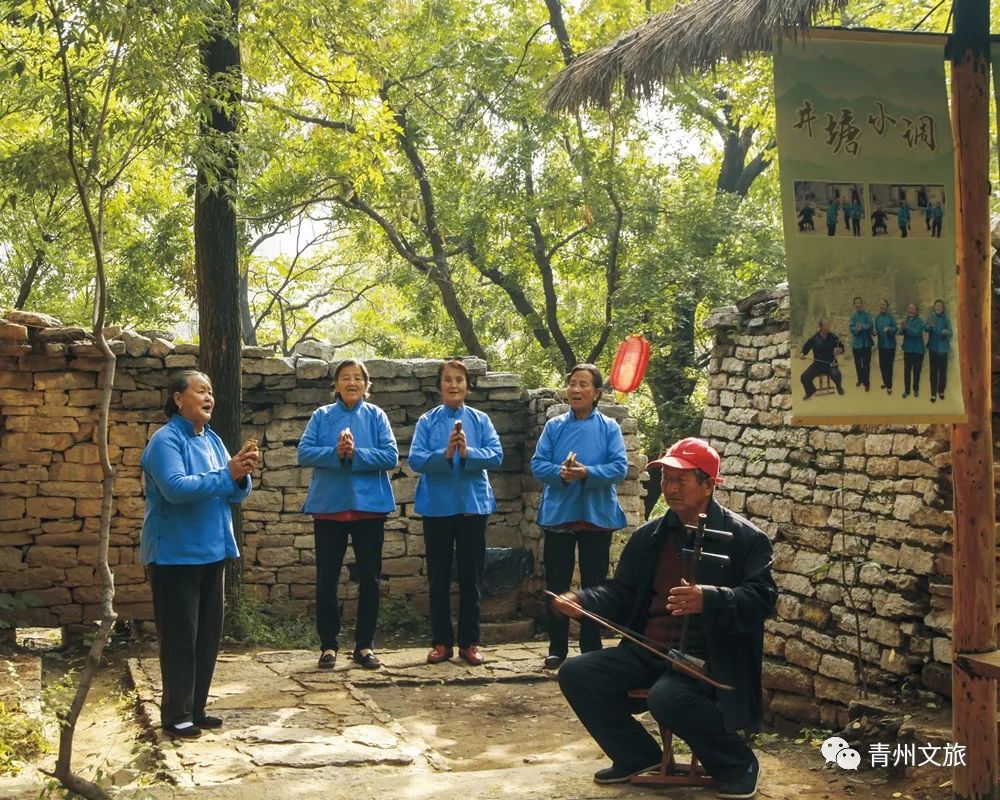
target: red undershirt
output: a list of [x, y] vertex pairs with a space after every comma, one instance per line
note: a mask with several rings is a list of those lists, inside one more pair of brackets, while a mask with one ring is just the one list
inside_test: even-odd
[[385, 518], [388, 514], [384, 512], [372, 512], [353, 510], [346, 510], [330, 514], [313, 514], [314, 520], [321, 520], [343, 522], [366, 520]]

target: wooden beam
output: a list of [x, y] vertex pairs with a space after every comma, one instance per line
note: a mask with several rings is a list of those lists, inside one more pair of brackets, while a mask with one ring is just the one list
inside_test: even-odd
[[954, 494], [953, 627], [953, 734], [957, 744], [966, 746], [965, 764], [954, 768], [953, 797], [957, 800], [997, 800], [997, 684], [995, 676], [975, 673], [975, 666], [985, 666], [996, 649], [996, 547], [993, 466], [990, 335], [991, 253], [988, 205], [990, 71], [989, 37], [990, 25], [989, 0], [953, 0], [954, 29], [950, 44], [952, 112], [956, 171], [956, 247], [958, 342], [967, 423], [953, 426], [952, 453]]
[[955, 666], [972, 675], [985, 678], [1000, 679], [1000, 651], [996, 650], [988, 653], [955, 653], [954, 658]]

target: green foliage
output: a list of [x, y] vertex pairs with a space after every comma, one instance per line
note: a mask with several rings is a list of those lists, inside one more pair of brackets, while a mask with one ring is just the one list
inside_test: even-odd
[[413, 638], [419, 638], [425, 636], [429, 630], [427, 617], [417, 611], [409, 595], [403, 594], [390, 594], [383, 597], [381, 601], [378, 622], [378, 630], [385, 635]]
[[70, 668], [58, 679], [43, 687], [41, 699], [41, 706], [46, 716], [53, 717], [61, 727], [65, 724], [65, 720], [70, 708], [76, 689], [76, 685], [79, 674], [75, 668]]
[[[184, 178], [176, 169], [190, 124], [186, 109], [193, 92], [202, 19], [213, 4], [206, 0], [191, 0], [171, 5], [173, 21], [161, 19], [159, 10], [145, 4], [8, 2], [0, 24], [0, 72], [18, 76], [0, 89], [0, 186], [0, 304], [43, 310], [80, 325], [90, 322], [94, 306], [96, 241], [104, 250], [108, 282], [116, 294], [109, 322], [154, 324], [180, 316], [179, 294], [188, 284], [190, 214], [178, 213], [185, 203]], [[85, 220], [84, 205], [91, 207], [91, 220]]]
[[[439, 357], [481, 347], [494, 367], [517, 371], [526, 386], [551, 385], [572, 361], [592, 359], [607, 368], [618, 339], [642, 331], [655, 345], [647, 393], [635, 400], [648, 450], [697, 428], [704, 399], [705, 336], [698, 325], [710, 309], [782, 278], [776, 169], [742, 170], [774, 155], [771, 62], [765, 56], [675, 81], [641, 103], [615, 97], [611, 109], [554, 114], [545, 110], [545, 92], [565, 64], [564, 45], [577, 55], [602, 45], [677, 2], [605, 0], [561, 4], [568, 41], [557, 40], [546, 3], [512, 0], [254, 0], [241, 4], [241, 40], [245, 86], [238, 108], [231, 75], [205, 86], [198, 44], [224, 24], [228, 3], [184, 0], [169, 5], [10, 1], [0, 23], [0, 303], [10, 306], [27, 290], [26, 307], [87, 323], [94, 292], [91, 246], [66, 159], [67, 122], [58, 55], [66, 53], [77, 112], [75, 132], [82, 152], [93, 150], [91, 193], [105, 185], [110, 324], [171, 326], [186, 316], [194, 294], [191, 209], [195, 170], [204, 171], [208, 190], [233, 192], [238, 206], [248, 334], [287, 352], [306, 335], [363, 355]], [[856, 4], [824, 23], [932, 31], [945, 30], [951, 6], [931, 0]], [[237, 112], [242, 129], [237, 153], [196, 135], [202, 122], [221, 110]], [[111, 95], [109, 57], [124, 24], [129, 26]], [[226, 158], [239, 156], [240, 184], [222, 186]], [[731, 159], [733, 142], [750, 143], [742, 158]], [[105, 112], [102, 140], [94, 134]]]
[[27, 763], [32, 762], [51, 749], [43, 735], [40, 722], [26, 715], [17, 706], [9, 708], [0, 700], [0, 776], [8, 775], [15, 776], [19, 774]]
[[320, 646], [314, 620], [303, 616], [291, 608], [263, 603], [242, 593], [237, 602], [229, 604], [226, 609], [224, 630], [227, 637], [244, 644], [289, 649], [315, 649]]
[[11, 612], [11, 616], [15, 612], [38, 606], [41, 602], [37, 597], [28, 593], [23, 593], [16, 596], [10, 593], [0, 592], [0, 629], [15, 627], [3, 618], [5, 612]]

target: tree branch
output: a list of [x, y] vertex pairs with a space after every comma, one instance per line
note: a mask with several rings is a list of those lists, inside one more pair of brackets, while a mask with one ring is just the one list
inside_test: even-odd
[[524, 292], [519, 282], [495, 267], [488, 266], [474, 242], [470, 240], [467, 244], [466, 249], [470, 263], [486, 278], [501, 289], [507, 294], [515, 308], [530, 326], [535, 338], [543, 348], [547, 349], [551, 346], [552, 340], [542, 318]]
[[572, 347], [562, 332], [557, 313], [558, 301], [555, 289], [553, 268], [546, 243], [534, 208], [535, 194], [530, 153], [526, 153], [522, 158], [522, 164], [527, 200], [527, 221], [532, 237], [531, 252], [542, 279], [543, 293], [545, 308], [545, 318], [548, 329], [562, 357], [567, 370], [571, 369], [578, 361]]
[[549, 22], [558, 40], [564, 63], [567, 67], [574, 59], [574, 54], [571, 41], [564, 20], [560, 0], [544, 0], [549, 12]]
[[620, 241], [624, 215], [620, 202], [612, 185], [608, 184], [605, 188], [609, 198], [615, 210], [615, 223], [611, 233], [605, 272], [606, 290], [604, 323], [600, 336], [589, 354], [588, 363], [596, 363], [606, 345], [611, 332], [614, 304], [614, 297], [618, 287], [619, 271]]

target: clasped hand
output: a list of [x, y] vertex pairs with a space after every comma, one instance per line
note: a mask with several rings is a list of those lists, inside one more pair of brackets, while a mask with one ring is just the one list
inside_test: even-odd
[[343, 460], [352, 460], [354, 453], [354, 439], [350, 430], [346, 428], [341, 431], [338, 439], [337, 450], [338, 457]]
[[587, 467], [579, 463], [576, 459], [576, 454], [571, 452], [567, 457], [560, 467], [560, 478], [567, 483], [585, 479], [588, 473]]
[[456, 451], [459, 453], [460, 458], [467, 458], [467, 443], [464, 431], [453, 429], [449, 437], [445, 453], [445, 458], [450, 461]]

